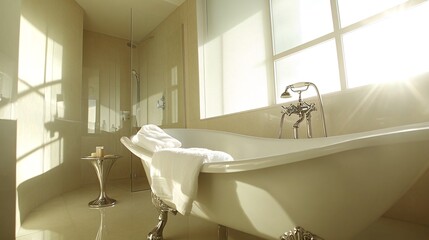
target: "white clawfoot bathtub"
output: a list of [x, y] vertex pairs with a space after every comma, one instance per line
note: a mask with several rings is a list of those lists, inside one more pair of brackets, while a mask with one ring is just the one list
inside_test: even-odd
[[[234, 157], [235, 161], [222, 163], [208, 163], [203, 165], [198, 182], [198, 194], [193, 206], [191, 214], [219, 224], [267, 239], [278, 239], [285, 232], [299, 226], [327, 240], [348, 240], [376, 220], [398, 200], [427, 169], [429, 165], [429, 122], [359, 133], [324, 138], [302, 139], [274, 139], [253, 137], [217, 131], [189, 129], [164, 129], [167, 133], [181, 141], [184, 147], [200, 147], [227, 152]], [[146, 162], [151, 160], [152, 153], [131, 143], [128, 138], [124, 137], [120, 140], [129, 150], [142, 159], [147, 176], [149, 176], [149, 168]]]

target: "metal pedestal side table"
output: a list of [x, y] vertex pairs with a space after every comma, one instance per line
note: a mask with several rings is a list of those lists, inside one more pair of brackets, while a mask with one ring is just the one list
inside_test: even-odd
[[98, 198], [88, 203], [89, 208], [96, 208], [112, 206], [116, 204], [116, 200], [108, 197], [106, 193], [106, 182], [110, 171], [112, 167], [115, 162], [121, 156], [115, 155], [106, 155], [103, 157], [92, 157], [90, 156], [81, 158], [84, 160], [89, 160], [94, 167], [99, 181], [100, 189], [100, 193]]

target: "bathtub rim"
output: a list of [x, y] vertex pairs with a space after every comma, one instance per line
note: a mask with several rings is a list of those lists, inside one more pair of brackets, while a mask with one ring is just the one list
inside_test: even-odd
[[[429, 122], [410, 124], [362, 132], [321, 138], [303, 139], [280, 139], [257, 137], [223, 131], [204, 129], [172, 128], [164, 130], [169, 134], [176, 132], [189, 132], [214, 133], [234, 136], [240, 138], [261, 141], [271, 141], [280, 144], [300, 143], [304, 144], [311, 143], [311, 147], [307, 148], [293, 149], [285, 150], [284, 154], [276, 154], [260, 157], [248, 159], [234, 159], [234, 161], [208, 163], [204, 163], [201, 169], [201, 173], [230, 173], [254, 170], [282, 165], [329, 155], [339, 152], [368, 147], [373, 147], [399, 143], [424, 141], [429, 139]], [[151, 160], [153, 153], [137, 145], [133, 144], [128, 137], [122, 137], [121, 142], [134, 154], [138, 157], [147, 162]]]
[[202, 132], [209, 132], [235, 136], [242, 138], [250, 138], [265, 141], [283, 142], [287, 144], [291, 141], [304, 143], [309, 142], [313, 144], [311, 148], [291, 150], [283, 154], [268, 155], [263, 157], [248, 159], [235, 159], [234, 161], [226, 162], [204, 163], [200, 172], [207, 173], [228, 173], [255, 170], [258, 169], [272, 167], [315, 158], [332, 154], [339, 152], [368, 147], [373, 147], [408, 142], [416, 142], [429, 140], [429, 122], [424, 122], [380, 129], [342, 135], [308, 139], [280, 139], [256, 137], [223, 131], [204, 129], [180, 129], [178, 128], [164, 129], [169, 134], [173, 131], [178, 131], [183, 132], [187, 131]]

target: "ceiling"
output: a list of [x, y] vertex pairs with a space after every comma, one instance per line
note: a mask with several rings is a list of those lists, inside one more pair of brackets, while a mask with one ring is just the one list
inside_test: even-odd
[[74, 0], [84, 9], [84, 29], [90, 31], [130, 40], [131, 38], [131, 27], [132, 25], [133, 41], [137, 43], [141, 41], [179, 6], [186, 0]]

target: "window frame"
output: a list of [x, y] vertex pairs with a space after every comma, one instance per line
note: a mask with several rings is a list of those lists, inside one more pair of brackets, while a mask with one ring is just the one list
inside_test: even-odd
[[[364, 27], [402, 11], [406, 11], [418, 5], [427, 1], [428, 0], [409, 0], [371, 16], [367, 17], [349, 25], [342, 27], [341, 24], [338, 0], [330, 0], [333, 31], [324, 35], [303, 43], [287, 50], [275, 54], [275, 45], [274, 40], [272, 45], [273, 59], [273, 66], [279, 60], [286, 57], [325, 42], [332, 39], [335, 41], [336, 47], [340, 83], [341, 89], [340, 91], [344, 91], [350, 89], [348, 85], [346, 70], [346, 65], [345, 61], [343, 37], [346, 34]], [[274, 32], [273, 21], [273, 9], [272, 0], [269, 0], [270, 2], [271, 27], [273, 36]], [[279, 85], [276, 74], [274, 71], [274, 80], [276, 88], [282, 88]], [[280, 102], [276, 102], [278, 105]]]

